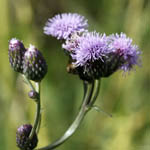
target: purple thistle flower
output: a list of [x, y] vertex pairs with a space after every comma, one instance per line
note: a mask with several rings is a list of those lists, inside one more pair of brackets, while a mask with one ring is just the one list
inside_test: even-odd
[[[108, 39], [106, 35], [105, 34], [101, 34], [94, 32], [85, 32], [80, 36], [76, 36], [76, 38], [72, 38], [71, 40], [67, 40], [65, 44], [63, 44], [63, 48], [66, 48], [70, 53], [70, 55], [72, 59], [73, 68], [77, 71], [81, 79], [85, 80], [90, 81], [94, 79], [97, 79], [101, 77], [103, 72], [101, 68], [101, 66], [104, 61], [103, 57], [104, 57], [109, 53], [108, 48]], [[69, 42], [70, 41], [72, 42]]]
[[138, 51], [138, 47], [136, 45], [132, 45], [132, 41], [129, 37], [128, 39], [125, 34], [121, 33], [120, 35], [116, 34], [117, 35], [111, 35], [107, 37], [105, 34], [101, 34], [94, 32], [86, 32], [79, 36], [74, 36], [72, 39], [72, 35], [69, 39], [67, 39], [65, 44], [63, 44], [63, 48], [64, 48], [71, 53], [69, 53], [70, 55], [72, 60], [70, 64], [72, 66], [73, 64], [73, 70], [77, 71], [81, 79], [86, 80], [90, 82], [91, 80], [98, 79], [101, 77], [107, 77], [109, 76], [119, 69], [123, 69], [125, 71], [132, 70], [133, 66], [138, 64], [140, 51]]
[[127, 37], [126, 34], [122, 33], [119, 35], [120, 34], [115, 34], [114, 36], [114, 34], [109, 36], [110, 42], [109, 46], [109, 50], [113, 52], [113, 54], [117, 55], [121, 59], [122, 63], [120, 66], [120, 70], [121, 69], [125, 71], [131, 71], [129, 70], [133, 69], [134, 65], [139, 65], [140, 63], [139, 64], [140, 59], [139, 61], [139, 56], [141, 53], [139, 50], [138, 46], [137, 45], [133, 45], [132, 43], [132, 39]]
[[78, 46], [74, 48], [75, 54], [73, 54], [71, 55], [73, 59], [74, 61], [75, 59], [75, 65], [78, 66], [87, 66], [91, 63], [97, 60], [101, 59], [101, 61], [103, 61], [102, 57], [106, 55], [108, 53], [107, 42], [107, 38], [105, 34], [101, 34], [94, 32], [86, 32], [88, 33], [84, 33], [79, 39]]
[[88, 26], [87, 21], [84, 17], [76, 13], [62, 13], [64, 14], [59, 14], [48, 20], [44, 28], [44, 32], [45, 34], [53, 36], [57, 38], [58, 39], [66, 39], [73, 33], [77, 31], [84, 31], [87, 26]]

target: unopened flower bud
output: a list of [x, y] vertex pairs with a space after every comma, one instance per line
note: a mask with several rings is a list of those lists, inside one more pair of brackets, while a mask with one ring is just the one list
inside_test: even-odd
[[32, 129], [32, 125], [28, 124], [24, 124], [26, 125], [21, 125], [17, 130], [16, 134], [16, 138], [17, 146], [22, 150], [32, 150], [37, 146], [38, 140], [36, 133], [34, 134], [32, 139], [29, 139], [29, 136]]
[[32, 99], [38, 99], [39, 95], [36, 91], [31, 90], [28, 94], [28, 96]]
[[10, 40], [9, 45], [9, 61], [11, 65], [12, 68], [16, 71], [22, 73], [23, 69], [23, 60], [24, 54], [26, 50], [22, 42], [18, 40], [15, 38], [14, 38]]
[[47, 72], [47, 65], [45, 60], [44, 57], [43, 57], [41, 52], [36, 49], [33, 45], [30, 45], [30, 46], [25, 53], [24, 57], [23, 68], [23, 72], [28, 79], [31, 80], [38, 82], [39, 82], [43, 79]]

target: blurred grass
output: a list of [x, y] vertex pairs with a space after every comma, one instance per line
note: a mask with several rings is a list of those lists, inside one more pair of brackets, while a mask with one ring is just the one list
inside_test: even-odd
[[89, 29], [108, 34], [124, 32], [139, 46], [142, 51], [142, 66], [124, 77], [119, 71], [107, 79], [103, 79], [100, 95], [96, 104], [101, 106], [104, 110], [112, 114], [114, 118], [110, 118], [102, 114], [92, 111], [87, 116], [79, 129], [72, 138], [58, 149], [65, 150], [150, 150], [150, 118], [149, 114], [150, 108], [150, 48], [150, 0], [96, 0], [92, 1], [88, 0], [44, 0], [25, 0], [0, 0], [0, 46], [1, 50], [0, 61], [0, 132], [0, 150], [17, 150], [15, 142], [15, 136], [16, 128], [22, 124], [33, 123], [35, 106], [27, 97], [28, 88], [23, 84], [21, 76], [11, 70], [8, 60], [8, 42], [13, 36], [24, 41], [26, 48], [30, 43], [37, 46], [43, 53], [46, 58], [49, 68], [48, 73], [42, 84], [42, 102], [43, 118], [39, 138], [39, 146], [43, 146], [59, 137], [67, 128], [77, 113], [82, 95], [82, 82], [76, 76], [68, 75], [65, 70], [67, 59], [62, 50], [59, 41], [43, 34], [43, 27], [47, 19], [58, 13], [65, 12], [76, 12], [85, 16], [89, 21]]

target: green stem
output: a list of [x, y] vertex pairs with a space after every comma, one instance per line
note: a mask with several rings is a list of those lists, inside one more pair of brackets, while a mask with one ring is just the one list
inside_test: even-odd
[[[65, 142], [68, 138], [69, 139], [70, 136], [73, 135], [73, 134], [77, 129], [80, 125], [86, 114], [90, 109], [88, 106], [88, 104], [90, 101], [91, 100], [94, 88], [94, 81], [91, 85], [86, 85], [88, 84], [87, 82], [85, 86], [85, 82], [84, 85], [84, 92], [87, 92], [84, 95], [84, 99], [78, 114], [74, 121], [64, 134], [64, 135], [57, 140], [53, 143], [45, 147], [37, 149], [38, 150], [50, 150], [54, 149]], [[87, 91], [86, 89], [87, 86]]]
[[100, 90], [101, 79], [97, 80], [96, 81], [96, 89], [94, 93], [94, 96], [93, 96], [89, 105], [92, 107], [96, 100], [99, 94]]
[[93, 91], [89, 93], [89, 97], [91, 98], [87, 99], [86, 105], [89, 106], [89, 105], [91, 101], [94, 90], [95, 82], [94, 80], [91, 84], [91, 91]]
[[41, 116], [41, 111], [40, 113], [38, 126], [36, 130], [37, 135], [38, 134], [41, 126], [41, 121], [42, 117]]
[[30, 139], [32, 139], [36, 131], [37, 134], [38, 133], [40, 128], [41, 120], [41, 111], [40, 96], [40, 83], [39, 82], [37, 83], [36, 81], [35, 85], [36, 83], [36, 88], [34, 87], [31, 81], [27, 78], [25, 77], [27, 76], [23, 75], [25, 82], [29, 85], [30, 89], [38, 93], [39, 95], [37, 99], [35, 100], [36, 104], [36, 109], [35, 120], [33, 126], [33, 127], [29, 136]]
[[23, 75], [25, 81], [29, 86], [31, 90], [36, 91], [30, 80], [27, 79], [25, 75]]
[[84, 100], [87, 90], [88, 84], [86, 81], [83, 81], [83, 88], [84, 92], [83, 99]]
[[33, 127], [29, 136], [29, 139], [32, 139], [35, 133], [38, 128], [39, 123], [41, 115], [40, 113], [41, 109], [40, 98], [40, 83], [36, 83], [36, 90], [39, 94], [39, 96], [37, 100], [35, 101], [36, 103], [36, 111], [35, 120], [33, 126]]
[[42, 119], [41, 114], [41, 105], [40, 107], [41, 103], [40, 105], [41, 101], [40, 103], [40, 83], [36, 83], [36, 90], [39, 94], [39, 101], [38, 99], [39, 103], [39, 104], [36, 105], [39, 105], [38, 114], [38, 119], [37, 117], [38, 121], [38, 124], [36, 128], [36, 133], [38, 134], [40, 129], [41, 123], [41, 117]]

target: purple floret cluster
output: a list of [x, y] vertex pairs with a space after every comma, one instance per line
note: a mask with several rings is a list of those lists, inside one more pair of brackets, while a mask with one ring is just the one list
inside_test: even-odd
[[58, 39], [66, 39], [73, 33], [79, 31], [84, 31], [87, 27], [88, 26], [87, 21], [84, 17], [78, 14], [74, 13], [75, 14], [70, 13], [66, 14], [68, 13], [64, 13], [59, 15], [59, 14], [52, 18], [48, 20], [45, 27], [44, 28], [44, 33], [48, 35], [50, 35], [57, 38]]
[[57, 15], [50, 19], [49, 19], [44, 28], [44, 33], [50, 35], [59, 39], [65, 39], [64, 44], [63, 42], [62, 47], [69, 55], [69, 61], [72, 67], [79, 76], [83, 79], [87, 80], [91, 80], [98, 79], [102, 77], [107, 77], [112, 74], [119, 69], [126, 71], [132, 70], [135, 65], [139, 65], [140, 59], [140, 55], [141, 53], [137, 45], [134, 45], [131, 38], [127, 37], [125, 33], [115, 34], [109, 35], [97, 33], [96, 31], [90, 32], [87, 29], [88, 24], [86, 19], [82, 16], [75, 13], [76, 14], [67, 13]]
[[140, 65], [139, 55], [141, 54], [137, 45], [133, 45], [132, 43], [132, 39], [127, 37], [126, 34], [122, 33], [119, 35], [120, 34], [116, 34], [110, 35], [110, 41], [111, 41], [109, 45], [109, 49], [114, 53], [121, 57], [122, 57], [122, 58], [124, 62], [120, 67], [120, 69], [124, 70], [125, 71], [130, 71], [133, 67], [135, 65]]
[[89, 33], [89, 32], [84, 34], [79, 38], [80, 44], [76, 47], [74, 49], [75, 53], [71, 54], [73, 60], [76, 60], [75, 63], [76, 66], [85, 66], [89, 64], [87, 63], [91, 63], [97, 60], [99, 60], [103, 61], [103, 59], [102, 57], [106, 55], [108, 53], [107, 44], [107, 36], [105, 34], [101, 34], [94, 32]]

